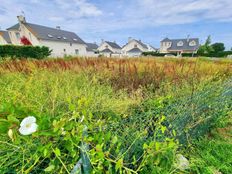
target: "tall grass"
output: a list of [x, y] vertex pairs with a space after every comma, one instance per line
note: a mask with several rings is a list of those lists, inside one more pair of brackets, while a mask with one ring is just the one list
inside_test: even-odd
[[[66, 60], [62, 59], [36, 60], [15, 60], [0, 62], [0, 104], [0, 122], [13, 119], [14, 123], [10, 128], [14, 131], [13, 141], [7, 134], [0, 134], [0, 172], [37, 173], [42, 173], [47, 169], [53, 169], [53, 173], [67, 173], [72, 170], [74, 166], [80, 158], [80, 144], [88, 141], [89, 149], [88, 154], [93, 172], [98, 173], [116, 173], [120, 172], [127, 173], [175, 173], [182, 172], [175, 168], [175, 154], [185, 145], [191, 145], [193, 140], [200, 138], [210, 132], [221, 118], [227, 116], [232, 107], [231, 90], [232, 61], [211, 61], [203, 59], [158, 59], [151, 58], [129, 59], [110, 59], [106, 58], [96, 59], [77, 58]], [[39, 131], [30, 137], [22, 137], [17, 131], [19, 122], [27, 115], [35, 115], [39, 125]], [[86, 138], [82, 137], [84, 125], [88, 125], [88, 134]], [[65, 134], [60, 130], [66, 130]]]

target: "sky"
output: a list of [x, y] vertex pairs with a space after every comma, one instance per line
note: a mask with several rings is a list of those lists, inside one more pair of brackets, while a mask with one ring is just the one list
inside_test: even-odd
[[187, 36], [200, 38], [201, 43], [204, 43], [208, 35], [211, 35], [212, 42], [224, 42], [228, 50], [232, 47], [232, 4], [231, 0], [0, 0], [0, 26], [2, 31], [18, 22], [16, 16], [20, 15], [24, 12], [27, 22], [52, 27], [60, 26], [64, 30], [72, 31], [78, 34], [85, 42], [95, 42], [100, 43], [102, 39], [110, 41], [115, 41], [123, 46], [127, 41], [129, 36], [136, 39], [140, 39], [144, 42], [152, 45], [158, 48], [162, 39], [166, 37], [171, 39], [182, 38], [187, 38]]

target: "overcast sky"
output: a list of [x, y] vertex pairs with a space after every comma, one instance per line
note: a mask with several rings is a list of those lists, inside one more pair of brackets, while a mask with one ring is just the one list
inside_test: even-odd
[[17, 16], [25, 12], [27, 22], [43, 25], [51, 27], [59, 26], [63, 29], [73, 31], [79, 35], [83, 39], [87, 42], [100, 42], [101, 39], [112, 41], [116, 41], [122, 45], [127, 42], [128, 37], [134, 37], [159, 48], [159, 41], [165, 37], [174, 38], [185, 38], [189, 35], [192, 37], [199, 37], [201, 41], [204, 41], [208, 35], [211, 35], [213, 42], [224, 42], [228, 49], [232, 47], [232, 0], [0, 0], [0, 26], [2, 30], [17, 23]]

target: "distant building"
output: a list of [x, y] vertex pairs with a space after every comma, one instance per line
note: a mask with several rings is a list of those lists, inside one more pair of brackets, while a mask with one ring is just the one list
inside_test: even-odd
[[78, 36], [73, 32], [61, 30], [60, 27], [52, 28], [35, 24], [33, 24], [26, 22], [26, 20], [24, 16], [18, 16], [18, 19], [19, 23], [7, 29], [8, 31], [11, 42], [15, 45], [20, 45], [21, 43], [21, 38], [25, 38], [34, 46], [45, 46], [49, 47], [52, 51], [52, 56], [58, 57], [62, 57], [66, 55], [78, 56], [78, 55], [82, 56], [86, 56], [87, 52], [87, 46], [85, 42]]
[[1, 31], [0, 29], [0, 45], [12, 44], [11, 43], [10, 37], [7, 31]]
[[143, 43], [139, 40], [134, 39], [130, 38], [129, 37], [128, 42], [124, 47], [123, 45], [122, 52], [123, 56], [133, 57], [142, 56], [140, 55], [144, 52], [147, 52], [149, 50], [147, 45]]
[[108, 57], [115, 56], [120, 56], [121, 54], [121, 48], [116, 42], [102, 41], [101, 45], [99, 46], [98, 50], [100, 53], [101, 54]]
[[99, 55], [98, 46], [96, 43], [86, 43], [87, 47], [87, 55], [89, 56], [91, 56], [95, 57]]
[[173, 39], [165, 38], [165, 39], [161, 41], [160, 49], [160, 53], [177, 53], [178, 55], [184, 53], [196, 53], [199, 48], [200, 44], [199, 43], [199, 39], [197, 38], [178, 39]]

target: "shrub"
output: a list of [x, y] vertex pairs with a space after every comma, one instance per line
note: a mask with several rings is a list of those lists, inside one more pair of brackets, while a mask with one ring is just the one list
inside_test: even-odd
[[24, 46], [6, 45], [1, 45], [0, 48], [0, 58], [4, 58], [8, 57], [13, 58], [29, 58], [42, 59], [47, 57], [50, 56], [51, 52], [48, 47], [42, 46], [43, 47], [35, 46]]

